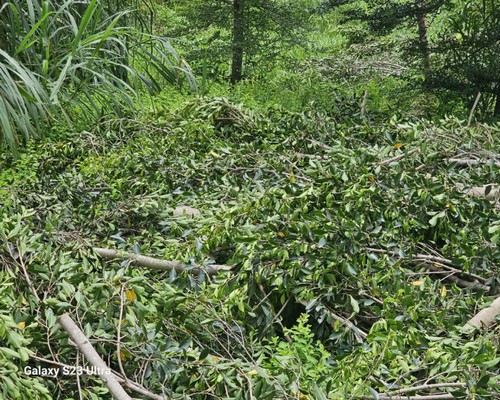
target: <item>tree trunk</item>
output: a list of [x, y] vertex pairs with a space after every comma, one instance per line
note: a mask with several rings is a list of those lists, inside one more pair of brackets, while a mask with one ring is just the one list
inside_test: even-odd
[[231, 83], [235, 83], [241, 81], [242, 77], [243, 57], [244, 26], [243, 3], [244, 0], [233, 0], [233, 29], [232, 52], [232, 60], [231, 79]]
[[430, 52], [428, 40], [426, 16], [424, 8], [424, 0], [415, 0], [416, 15], [418, 28], [419, 40], [419, 46], [423, 61], [423, 65], [424, 73], [427, 80], [429, 76], [431, 64], [430, 59]]

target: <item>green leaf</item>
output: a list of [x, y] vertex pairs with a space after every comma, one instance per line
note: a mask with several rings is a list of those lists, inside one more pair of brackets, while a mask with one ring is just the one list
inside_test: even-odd
[[210, 349], [208, 348], [203, 349], [200, 353], [199, 358], [198, 358], [200, 361], [205, 359], [208, 355], [210, 353]]
[[18, 352], [13, 350], [9, 348], [4, 347], [0, 347], [0, 353], [2, 353], [5, 357], [10, 359], [15, 358], [20, 358], [20, 354]]
[[438, 219], [443, 218], [446, 214], [445, 210], [437, 214], [429, 220], [429, 225], [433, 227], [434, 226], [437, 224]]
[[487, 368], [492, 368], [496, 366], [500, 361], [500, 357], [498, 357], [494, 359], [489, 361], [483, 362], [479, 365], [486, 367]]
[[379, 393], [374, 389], [370, 387], [369, 390], [371, 395], [374, 400], [379, 400], [380, 398]]
[[359, 313], [360, 310], [358, 301], [356, 300], [351, 296], [349, 296], [350, 298], [350, 302], [353, 309], [355, 313]]
[[475, 386], [478, 388], [481, 388], [486, 387], [490, 379], [490, 376], [488, 375], [483, 375], [476, 384]]

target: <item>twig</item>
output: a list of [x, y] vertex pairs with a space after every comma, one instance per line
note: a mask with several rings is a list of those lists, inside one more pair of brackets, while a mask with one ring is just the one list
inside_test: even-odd
[[323, 143], [313, 139], [309, 139], [309, 142], [317, 146], [326, 150], [333, 150], [333, 148], [332, 147], [327, 145]]
[[336, 314], [332, 311], [328, 309], [326, 311], [329, 316], [333, 319], [340, 322], [353, 332], [355, 335], [356, 341], [359, 343], [363, 343], [363, 339], [365, 339], [369, 335], [363, 331], [359, 328], [354, 325], [351, 321]]
[[471, 125], [473, 116], [476, 109], [480, 100], [482, 94], [480, 93], [482, 92], [478, 92], [477, 96], [473, 105], [470, 112], [468, 120], [467, 127], [470, 127]]
[[125, 391], [104, 361], [99, 355], [88, 339], [78, 327], [67, 313], [58, 317], [59, 322], [63, 327], [92, 366], [93, 365], [96, 369], [94, 372], [101, 378], [108, 388], [115, 399], [120, 400], [133, 400]]
[[119, 369], [125, 381], [128, 382], [128, 379], [124, 370], [122, 362], [121, 349], [121, 331], [123, 314], [124, 306], [124, 297], [125, 283], [122, 283], [120, 294], [120, 308], [119, 319], [117, 329], [117, 350], [116, 350]]
[[[81, 383], [80, 374], [77, 374], [76, 376], [77, 382], [77, 386], [80, 400], [83, 400], [83, 396], [81, 387]], [[76, 364], [77, 368], [79, 367], [80, 359], [80, 352], [77, 352], [77, 357]]]
[[[450, 265], [452, 261], [448, 259], [440, 257], [422, 254], [412, 255], [410, 262], [417, 263], [432, 271], [441, 271], [441, 268], [445, 268], [450, 274], [444, 278], [456, 283], [459, 287], [483, 290], [489, 293], [490, 287], [484, 284], [485, 279], [475, 274], [469, 273], [455, 268]], [[398, 252], [388, 250], [373, 248], [365, 248], [365, 251], [375, 253], [381, 253], [404, 259]], [[453, 274], [459, 274], [476, 280], [472, 282], [457, 277]]]
[[[396, 395], [388, 395], [380, 394], [378, 397], [379, 400], [453, 400], [456, 398], [451, 394], [443, 394], [421, 395], [410, 396], [402, 395], [404, 396]], [[364, 395], [359, 397], [360, 399], [367, 400], [373, 400], [373, 396], [368, 396]]]
[[[323, 311], [334, 320], [339, 322], [352, 331], [355, 335], [356, 341], [359, 343], [363, 343], [363, 339], [367, 339], [365, 338], [369, 335], [357, 327], [349, 320], [338, 315], [326, 307]], [[303, 300], [299, 300], [299, 304], [300, 303], [306, 307], [307, 307], [307, 302]]]
[[420, 152], [420, 148], [414, 148], [416, 149], [412, 149], [407, 152], [396, 156], [386, 160], [382, 161], [376, 164], [381, 166], [385, 165], [388, 165], [392, 163], [396, 162], [405, 157], [413, 154], [416, 153]]
[[465, 388], [467, 384], [460, 382], [453, 382], [451, 383], [424, 384], [417, 386], [395, 390], [387, 393], [387, 395], [399, 395], [423, 390], [427, 390], [439, 388]]
[[[478, 275], [469, 272], [465, 272], [455, 268], [451, 266], [452, 264], [452, 260], [437, 256], [422, 254], [417, 254], [412, 256], [412, 260], [416, 262], [424, 262], [428, 261], [436, 263], [440, 267], [447, 269], [448, 271], [463, 274], [475, 279], [483, 283], [487, 280]], [[388, 250], [372, 248], [365, 248], [369, 251], [375, 253], [383, 253], [402, 258], [398, 252]]]
[[[108, 260], [129, 260], [136, 263], [137, 265], [148, 268], [166, 271], [175, 270], [178, 272], [186, 272], [194, 274], [198, 274], [201, 268], [197, 267], [191, 269], [186, 267], [181, 261], [173, 261], [163, 260], [151, 257], [139, 255], [134, 253], [123, 253], [113, 249], [97, 248], [92, 249], [100, 256]], [[232, 266], [211, 264], [206, 267], [203, 271], [208, 275], [214, 275], [221, 271], [228, 271], [232, 269]]]
[[442, 267], [446, 269], [451, 272], [463, 274], [480, 282], [485, 284], [486, 279], [476, 274], [469, 272], [465, 272], [456, 268], [452, 267], [452, 260], [440, 257], [429, 255], [422, 254], [418, 254], [413, 257], [413, 261], [429, 261], [434, 262], [437, 266]]
[[368, 90], [365, 90], [364, 93], [360, 109], [361, 107], [360, 113], [361, 111], [361, 116], [364, 117], [366, 112], [366, 106], [368, 95]]
[[[303, 180], [307, 182], [312, 182], [312, 179], [311, 179], [307, 177], [302, 174], [301, 173], [298, 177], [297, 175], [297, 179], [299, 179]], [[286, 176], [290, 179], [292, 179], [292, 175], [291, 174], [286, 172], [282, 172], [282, 174]]]
[[[458, 287], [467, 288], [478, 290], [482, 290], [486, 292], [490, 292], [490, 287], [486, 285], [480, 283], [476, 281], [472, 282], [462, 279], [454, 275], [456, 273], [463, 273], [457, 270], [457, 272], [451, 271], [450, 270], [450, 274], [443, 278], [455, 283]], [[434, 265], [427, 262], [423, 262], [420, 264], [433, 271], [439, 271], [440, 269], [435, 266], [436, 262]]]
[[20, 250], [19, 244], [20, 243], [16, 242], [16, 245], [19, 251], [19, 264], [21, 265], [25, 278], [30, 289], [38, 302], [40, 302], [40, 298], [31, 280], [29, 275], [25, 264], [23, 259], [23, 255]]
[[255, 400], [255, 398], [253, 392], [252, 386], [252, 382], [249, 376], [243, 372], [242, 375], [245, 376], [248, 384], [248, 389], [249, 399], [251, 400]]
[[[283, 331], [284, 336], [287, 341], [291, 344], [293, 342], [291, 338], [285, 332], [285, 331], [284, 327], [279, 319], [279, 317], [285, 309], [289, 302], [290, 302], [291, 298], [288, 298], [284, 303], [280, 310], [274, 315], [272, 320], [266, 325], [262, 332], [260, 336], [261, 339], [265, 333], [270, 326], [276, 322], [278, 323]], [[270, 295], [265, 293], [265, 291], [262, 285], [263, 284], [258, 284], [259, 289], [264, 296], [264, 298], [268, 297]]]

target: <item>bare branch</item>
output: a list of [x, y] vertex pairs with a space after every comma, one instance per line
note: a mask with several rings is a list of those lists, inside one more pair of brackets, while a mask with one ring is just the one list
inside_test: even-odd
[[37, 303], [41, 301], [39, 296], [31, 280], [24, 261], [23, 259], [23, 255], [21, 252], [20, 247], [18, 242], [16, 242], [17, 247], [19, 255], [19, 263], [21, 266], [27, 283], [29, 287], [37, 301]]
[[[460, 270], [452, 266], [452, 261], [446, 258], [422, 254], [415, 254], [408, 261], [414, 264], [421, 265], [430, 270], [437, 272], [446, 270], [449, 274], [444, 278], [451, 281], [461, 287], [482, 290], [486, 292], [490, 292], [490, 287], [483, 283], [487, 281], [478, 275]], [[397, 252], [383, 249], [371, 248], [365, 248], [365, 251], [373, 253], [378, 253], [387, 254], [393, 257], [396, 257], [400, 259], [406, 259]], [[461, 275], [475, 281], [464, 280], [454, 275]]]
[[108, 388], [115, 399], [120, 400], [133, 400], [125, 391], [104, 361], [93, 347], [89, 340], [78, 327], [67, 313], [60, 316], [58, 320], [74, 342], [75, 342], [78, 348], [84, 355], [90, 364], [96, 367], [95, 373], [101, 378]]
[[[137, 382], [129, 380], [126, 382], [119, 374], [114, 371], [112, 371], [113, 374], [118, 381], [118, 382], [122, 384], [129, 389], [146, 397], [153, 400], [165, 400], [165, 397], [155, 394], [149, 391]], [[30, 357], [44, 363], [50, 364], [69, 369], [70, 370], [74, 370], [75, 366], [48, 359], [34, 355], [31, 355]], [[90, 375], [93, 373], [91, 369], [83, 367], [83, 371]]]
[[470, 127], [472, 123], [472, 118], [473, 120], [474, 113], [478, 105], [482, 95], [481, 92], [478, 92], [478, 94], [472, 107], [470, 112], [468, 120], [467, 127]]
[[500, 297], [497, 297], [490, 306], [480, 311], [462, 327], [467, 330], [472, 330], [478, 327], [486, 329], [493, 325], [496, 321], [496, 317], [500, 314]]
[[429, 384], [425, 384], [408, 388], [404, 388], [393, 391], [388, 393], [388, 395], [400, 395], [402, 394], [425, 390], [446, 388], [465, 388], [467, 384], [459, 382], [453, 382], [449, 383], [443, 383]]
[[454, 163], [460, 166], [468, 166], [487, 165], [493, 163], [494, 166], [500, 167], [500, 161], [497, 161], [493, 159], [466, 159], [452, 158], [449, 158], [445, 159], [446, 164], [447, 163]]
[[[188, 268], [180, 261], [173, 261], [163, 260], [151, 257], [139, 255], [134, 253], [119, 252], [117, 250], [101, 248], [93, 248], [94, 251], [100, 256], [108, 260], [129, 260], [142, 267], [159, 270], [168, 271], [175, 270], [178, 272], [186, 272], [194, 274], [198, 274], [202, 269], [198, 267], [192, 269]], [[211, 264], [202, 271], [209, 275], [215, 275], [220, 271], [228, 271], [232, 269], [232, 266]]]
[[[410, 396], [404, 395], [392, 395], [382, 394], [378, 396], [378, 400], [452, 400], [456, 398], [451, 394], [443, 394], [421, 395]], [[362, 395], [364, 396], [359, 396], [360, 399], [367, 400], [372, 400], [374, 396], [368, 396]]]
[[125, 298], [124, 297], [125, 285], [127, 284], [123, 283], [120, 290], [120, 311], [118, 324], [117, 331], [117, 349], [116, 351], [119, 368], [122, 375], [125, 381], [128, 382], [128, 379], [124, 370], [122, 362], [121, 341], [121, 332], [123, 315]]

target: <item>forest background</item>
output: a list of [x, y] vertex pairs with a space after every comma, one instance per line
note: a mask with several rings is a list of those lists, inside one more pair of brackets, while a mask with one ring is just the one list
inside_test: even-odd
[[[499, 223], [500, 7], [495, 0], [294, 0], [128, 0], [14, 0], [1, 3], [0, 13], [0, 399], [102, 398], [201, 399], [496, 399], [500, 397], [499, 312]], [[34, 376], [30, 370], [57, 367], [57, 376]], [[91, 373], [100, 367], [113, 369], [112, 377]]]

